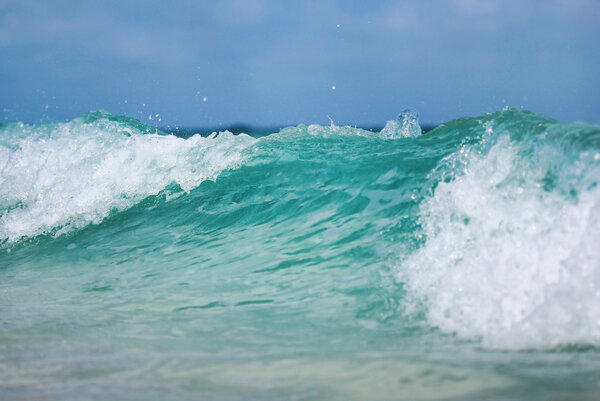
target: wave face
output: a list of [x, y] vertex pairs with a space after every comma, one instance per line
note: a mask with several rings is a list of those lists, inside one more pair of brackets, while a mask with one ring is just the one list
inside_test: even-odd
[[[308, 382], [315, 384], [317, 399], [392, 399], [403, 391], [419, 399], [434, 399], [442, 393], [457, 399], [479, 399], [489, 391], [499, 398], [548, 398], [554, 380], [567, 370], [570, 392], [583, 398], [597, 390], [600, 324], [600, 127], [582, 123], [563, 124], [541, 115], [508, 108], [486, 116], [453, 120], [421, 136], [415, 111], [407, 110], [378, 133], [351, 127], [299, 125], [259, 138], [225, 132], [185, 139], [163, 133], [130, 118], [96, 111], [66, 123], [33, 125], [13, 123], [0, 126], [0, 343], [9, 362], [0, 362], [4, 386], [23, 390], [28, 397], [73, 398], [95, 378], [89, 391], [105, 386], [119, 399], [119, 388], [147, 388], [149, 398], [161, 395], [161, 383], [173, 382], [208, 399], [229, 398], [231, 388], [243, 389], [244, 399], [280, 398], [281, 394], [295, 394]], [[32, 385], [66, 379], [73, 385], [31, 392]], [[549, 384], [537, 393], [521, 391], [528, 381]], [[121, 370], [128, 384], [106, 372]], [[532, 353], [499, 353], [495, 351], [536, 350]], [[193, 380], [190, 370], [208, 381]], [[79, 355], [75, 364], [68, 355]]]

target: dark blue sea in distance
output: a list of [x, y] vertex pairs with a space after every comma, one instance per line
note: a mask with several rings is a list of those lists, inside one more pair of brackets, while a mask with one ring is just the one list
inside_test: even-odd
[[183, 131], [170, 134], [129, 117], [94, 111], [69, 122], [32, 125], [17, 122], [0, 125], [0, 399], [14, 400], [598, 400], [600, 392], [600, 127], [584, 123], [560, 123], [543, 115], [507, 108], [491, 114], [446, 122], [423, 134], [414, 112], [406, 111], [379, 131], [339, 126], [300, 125], [252, 135], [227, 132], [199, 135]]

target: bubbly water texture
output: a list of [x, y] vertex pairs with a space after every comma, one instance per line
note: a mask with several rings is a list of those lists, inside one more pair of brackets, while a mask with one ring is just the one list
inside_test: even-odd
[[[25, 236], [31, 237], [60, 229], [58, 233], [73, 228], [81, 228], [91, 223], [98, 223], [114, 210], [125, 210], [148, 196], [155, 195], [173, 182], [187, 192], [206, 179], [215, 179], [223, 169], [238, 166], [241, 160], [240, 152], [255, 140], [246, 135], [236, 136], [226, 132], [206, 139], [196, 135], [186, 140], [170, 135], [159, 134], [155, 129], [129, 124], [129, 119], [112, 118], [105, 113], [94, 113], [65, 124], [50, 125], [42, 129], [16, 124], [5, 127], [2, 137], [7, 145], [0, 157], [1, 172], [0, 181], [0, 207], [4, 209], [0, 222], [0, 237], [13, 241]], [[29, 133], [23, 137], [22, 131]]]
[[600, 389], [600, 250], [600, 127], [582, 123], [563, 124], [541, 115], [508, 108], [486, 116], [450, 121], [421, 136], [416, 113], [408, 109], [378, 132], [347, 127], [302, 125], [258, 138], [225, 132], [186, 138], [168, 135], [131, 118], [96, 111], [66, 123], [31, 125], [10, 122], [0, 128], [0, 399], [91, 399], [363, 399], [547, 399], [552, 395], [592, 400]]
[[399, 280], [406, 280], [411, 292], [424, 301], [430, 323], [466, 338], [482, 337], [484, 346], [503, 348], [550, 347], [562, 344], [600, 344], [600, 251], [596, 245], [600, 239], [600, 188], [596, 187], [600, 175], [598, 133], [584, 126], [546, 126], [542, 123], [531, 134], [530, 127], [513, 127], [514, 122], [494, 124], [494, 118], [484, 123], [487, 132], [476, 146], [465, 146], [442, 161], [433, 177], [440, 180], [433, 191], [420, 205], [420, 221], [425, 239], [423, 246], [407, 257], [398, 269]]

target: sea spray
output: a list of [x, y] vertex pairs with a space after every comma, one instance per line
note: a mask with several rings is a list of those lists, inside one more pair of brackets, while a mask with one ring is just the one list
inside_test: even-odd
[[380, 133], [382, 137], [390, 139], [408, 137], [416, 137], [422, 134], [422, 130], [418, 122], [418, 114], [416, 110], [410, 109], [406, 109], [400, 114], [396, 120], [389, 120], [381, 131]]

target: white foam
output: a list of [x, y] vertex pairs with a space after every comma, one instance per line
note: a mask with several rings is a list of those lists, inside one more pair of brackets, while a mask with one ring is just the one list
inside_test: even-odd
[[[600, 176], [597, 165], [588, 165], [561, 152], [555, 144], [536, 143], [536, 153], [530, 158], [504, 134], [486, 152], [466, 147], [443, 163], [447, 168], [454, 171], [454, 179], [440, 182], [433, 195], [420, 205], [421, 223], [426, 240], [424, 245], [400, 264], [397, 271], [397, 279], [404, 282], [413, 299], [425, 306], [429, 323], [465, 338], [481, 339], [484, 346], [503, 349], [546, 348], [570, 344], [585, 344], [600, 345], [600, 210], [600, 189], [589, 184]], [[554, 165], [556, 187], [544, 189], [543, 178]]]
[[[89, 124], [79, 119], [67, 123], [49, 126], [27, 126], [10, 135], [4, 132], [3, 139], [12, 138], [10, 147], [0, 147], [0, 240], [14, 241], [25, 236], [29, 237], [54, 231], [60, 227], [59, 233], [102, 221], [113, 210], [124, 210], [148, 196], [155, 195], [172, 183], [177, 183], [184, 191], [189, 191], [205, 180], [213, 180], [225, 169], [234, 167], [241, 162], [243, 150], [256, 140], [246, 135], [236, 136], [228, 132], [204, 138], [197, 134], [186, 140], [170, 135], [144, 134], [135, 126], [103, 119]], [[28, 135], [19, 135], [24, 128]]]

